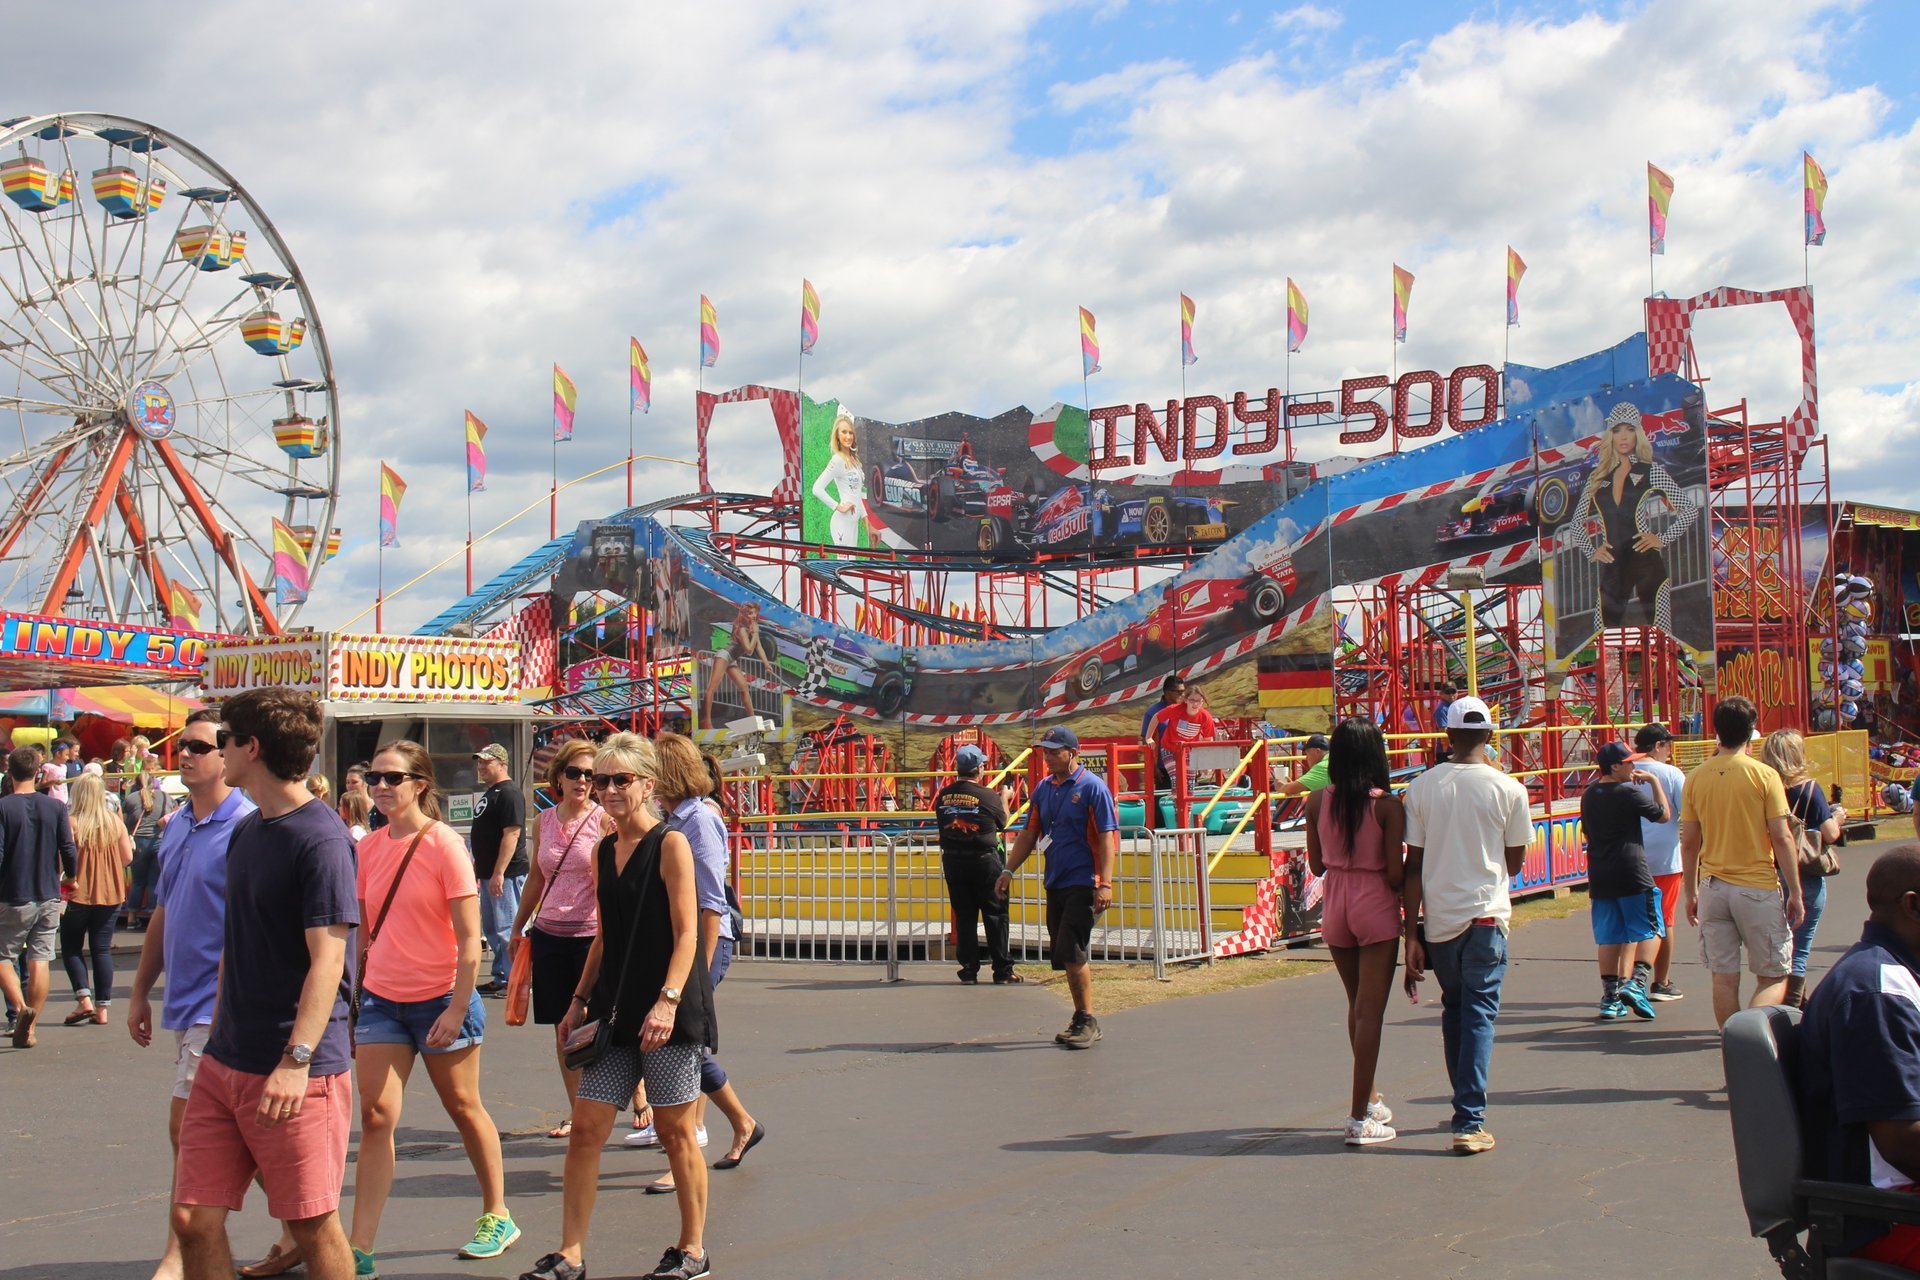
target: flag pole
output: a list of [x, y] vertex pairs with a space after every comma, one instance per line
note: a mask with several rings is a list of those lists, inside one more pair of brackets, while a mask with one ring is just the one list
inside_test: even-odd
[[1390, 275], [1390, 297], [1392, 301], [1390, 308], [1390, 374], [1388, 411], [1390, 422], [1390, 452], [1398, 454], [1399, 450], [1399, 423], [1392, 419], [1393, 387], [1397, 385], [1397, 367], [1399, 338], [1397, 309], [1398, 305], [1397, 277]]
[[[466, 515], [467, 525], [465, 551], [465, 573], [466, 593], [471, 596], [473, 589], [472, 562], [473, 536], [472, 505], [472, 482], [469, 476], [466, 497]], [[463, 450], [465, 444], [463, 426]]]
[[1177, 309], [1181, 317], [1181, 327], [1177, 357], [1180, 371], [1180, 377], [1182, 412], [1185, 413], [1185, 402], [1187, 397], [1185, 372], [1186, 368], [1186, 348], [1184, 303], [1177, 299]]
[[557, 538], [557, 452], [558, 436], [555, 430], [551, 443], [550, 523], [549, 541]]

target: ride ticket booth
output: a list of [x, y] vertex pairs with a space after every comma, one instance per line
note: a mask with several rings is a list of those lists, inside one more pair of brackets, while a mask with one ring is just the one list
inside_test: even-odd
[[505, 746], [514, 765], [513, 779], [525, 790], [539, 780], [528, 777], [536, 722], [545, 718], [522, 701], [519, 646], [508, 640], [309, 632], [277, 637], [239, 638], [211, 645], [202, 682], [210, 702], [254, 688], [283, 685], [313, 693], [326, 713], [325, 727], [315, 770], [325, 774], [338, 794], [348, 766], [369, 762], [382, 745], [407, 738], [422, 744], [432, 759], [436, 782], [449, 799], [448, 821], [464, 833], [471, 822], [473, 801], [485, 787], [478, 780], [473, 754], [491, 743]]

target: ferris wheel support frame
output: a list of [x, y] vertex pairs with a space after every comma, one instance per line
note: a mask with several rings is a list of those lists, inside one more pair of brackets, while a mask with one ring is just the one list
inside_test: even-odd
[[17, 508], [13, 522], [0, 538], [0, 561], [6, 558], [28, 526], [33, 516], [65, 464], [76, 444], [69, 443], [58, 451], [43, 467]]
[[250, 574], [241, 563], [233, 537], [227, 532], [169, 440], [150, 441], [164, 466], [180, 490], [190, 510], [220, 557], [234, 575], [245, 594], [250, 613], [249, 630], [256, 626], [269, 635], [284, 635], [284, 628]]
[[171, 617], [172, 587], [158, 554], [148, 536], [144, 521], [141, 517], [133, 497], [124, 480], [115, 490], [114, 502], [131, 537], [156, 593], [158, 601]]
[[53, 616], [63, 610], [68, 590], [74, 585], [88, 548], [91, 533], [100, 523], [133, 453], [135, 443], [131, 429], [124, 428], [110, 456], [81, 522], [67, 548], [40, 610], [41, 614]]

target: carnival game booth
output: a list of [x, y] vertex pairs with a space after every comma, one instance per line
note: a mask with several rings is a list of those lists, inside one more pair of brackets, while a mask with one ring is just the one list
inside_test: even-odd
[[305, 690], [319, 699], [327, 718], [316, 768], [337, 784], [349, 766], [369, 761], [384, 744], [405, 739], [421, 742], [432, 759], [436, 781], [450, 799], [449, 822], [464, 831], [471, 820], [473, 801], [484, 788], [478, 779], [472, 754], [496, 742], [508, 750], [517, 782], [527, 788], [539, 713], [522, 701], [520, 649], [514, 641], [465, 638], [342, 634], [315, 631], [277, 637], [246, 638], [218, 643], [209, 651], [203, 684], [208, 701], [222, 700], [249, 689], [280, 685]]

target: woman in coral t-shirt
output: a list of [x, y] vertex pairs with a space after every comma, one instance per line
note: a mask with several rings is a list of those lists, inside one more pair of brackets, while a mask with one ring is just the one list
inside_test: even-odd
[[362, 838], [356, 848], [362, 926], [358, 931], [362, 994], [356, 1036], [362, 1132], [350, 1238], [359, 1274], [374, 1274], [373, 1246], [394, 1175], [394, 1132], [400, 1119], [404, 1090], [417, 1056], [421, 1059], [448, 1115], [459, 1130], [482, 1192], [483, 1213], [460, 1257], [495, 1258], [520, 1235], [504, 1203], [504, 1175], [499, 1134], [480, 1097], [480, 1051], [486, 1019], [476, 986], [481, 938], [476, 878], [471, 856], [457, 833], [441, 821], [431, 761], [421, 745], [403, 739], [377, 752], [366, 778], [375, 804], [388, 822]]

